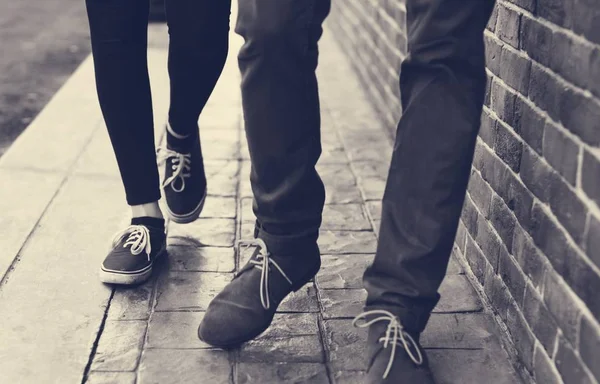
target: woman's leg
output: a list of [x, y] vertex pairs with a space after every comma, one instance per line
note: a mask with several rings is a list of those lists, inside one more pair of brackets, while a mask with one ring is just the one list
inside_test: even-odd
[[176, 223], [188, 223], [194, 221], [201, 213], [207, 193], [207, 186], [199, 137], [198, 122], [200, 114], [215, 86], [224, 66], [227, 57], [230, 7], [230, 0], [166, 0], [166, 11], [170, 37], [168, 66], [171, 83], [169, 121], [167, 128], [167, 149], [162, 149], [164, 154], [160, 160], [165, 162], [165, 172], [163, 184], [168, 216]]
[[166, 12], [170, 38], [168, 67], [170, 79], [170, 95], [171, 101], [169, 113], [170, 128], [167, 138], [170, 147], [180, 152], [188, 152], [198, 134], [198, 119], [222, 72], [227, 56], [231, 0], [166, 0]]
[[[89, 21], [98, 95], [100, 104], [118, 164], [125, 190], [128, 204], [133, 206], [157, 202], [160, 198], [158, 171], [156, 164], [151, 96], [147, 65], [147, 29], [149, 6], [148, 0], [86, 0]], [[157, 216], [156, 209], [145, 210]]]

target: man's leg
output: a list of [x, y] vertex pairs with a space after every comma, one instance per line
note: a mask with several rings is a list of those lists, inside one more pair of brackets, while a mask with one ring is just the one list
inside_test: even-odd
[[[399, 125], [383, 201], [382, 218], [378, 247], [374, 263], [365, 271], [364, 284], [368, 292], [366, 310], [386, 310], [396, 317], [405, 329], [416, 341], [426, 325], [431, 311], [439, 299], [438, 289], [445, 275], [464, 200], [484, 98], [486, 79], [483, 34], [494, 4], [494, 0], [407, 0], [408, 55], [402, 66], [400, 83], [403, 112]], [[388, 372], [388, 382], [416, 382], [405, 371], [414, 366], [407, 353], [396, 353], [396, 368]], [[371, 368], [370, 382], [379, 382], [387, 366], [390, 354], [378, 354]], [[373, 353], [379, 348], [377, 341], [388, 324], [383, 320], [371, 326], [370, 341]]]
[[252, 163], [251, 180], [254, 196], [254, 209], [257, 219], [255, 235], [259, 238], [249, 243], [256, 247], [252, 258], [236, 277], [212, 302], [199, 329], [199, 336], [208, 343], [222, 347], [236, 345], [255, 337], [268, 327], [279, 304], [290, 292], [299, 289], [315, 275], [321, 265], [317, 241], [325, 195], [323, 184], [314, 167], [321, 153], [319, 101], [315, 71], [318, 59], [317, 43], [322, 33], [322, 23], [329, 12], [330, 0], [240, 0], [236, 31], [246, 40], [239, 54], [239, 63], [242, 74], [242, 97], [246, 131]]

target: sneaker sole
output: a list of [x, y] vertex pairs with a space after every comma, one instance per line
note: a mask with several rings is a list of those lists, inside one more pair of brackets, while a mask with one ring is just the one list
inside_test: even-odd
[[166, 208], [169, 218], [174, 222], [180, 224], [185, 224], [190, 223], [196, 220], [200, 215], [203, 209], [207, 195], [207, 190], [196, 208], [191, 212], [187, 214], [176, 214], [171, 211], [167, 204]]
[[153, 270], [153, 265], [159, 260], [167, 254], [166, 247], [160, 251], [151, 265], [141, 270], [133, 272], [128, 272], [118, 271], [101, 268], [99, 274], [100, 281], [107, 284], [122, 285], [133, 285], [140, 284], [148, 280], [152, 274]]

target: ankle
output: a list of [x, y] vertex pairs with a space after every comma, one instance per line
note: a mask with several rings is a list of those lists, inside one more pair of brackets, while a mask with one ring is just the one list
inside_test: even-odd
[[132, 214], [132, 218], [149, 217], [160, 219], [164, 218], [161, 210], [159, 206], [158, 201], [155, 202], [138, 205], [131, 206]]

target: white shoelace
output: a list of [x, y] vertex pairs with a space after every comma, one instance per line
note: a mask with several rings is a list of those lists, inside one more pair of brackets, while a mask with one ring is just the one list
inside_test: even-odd
[[[388, 326], [384, 336], [379, 339], [379, 342], [384, 344], [383, 347], [386, 348], [391, 344], [391, 355], [385, 372], [382, 378], [387, 378], [393, 364], [397, 345], [401, 345], [405, 350], [410, 358], [415, 364], [420, 365], [423, 363], [423, 357], [419, 347], [410, 334], [403, 330], [403, 327], [395, 315], [388, 311], [384, 310], [370, 310], [362, 313], [354, 318], [353, 323], [354, 327], [363, 328], [368, 327], [373, 324], [380, 321], [388, 321]], [[375, 317], [367, 322], [368, 316], [373, 316]], [[417, 352], [417, 357], [413, 353], [413, 348]], [[365, 321], [359, 324], [360, 319]]]
[[255, 260], [250, 260], [250, 264], [261, 271], [260, 292], [261, 304], [266, 311], [270, 308], [269, 285], [269, 273], [270, 265], [273, 265], [288, 282], [291, 286], [293, 283], [278, 264], [271, 258], [266, 245], [262, 239], [255, 239], [251, 240], [240, 240], [238, 244], [247, 248], [251, 246], [256, 246], [258, 250], [258, 254]]
[[142, 251], [146, 252], [149, 262], [150, 258], [151, 249], [150, 234], [148, 228], [142, 225], [132, 225], [115, 234], [113, 241], [113, 248], [127, 236], [126, 240], [122, 247], [131, 246], [130, 250], [133, 255], [139, 255]]
[[[182, 192], [185, 188], [185, 179], [191, 177], [191, 154], [183, 154], [169, 149], [165, 147], [162, 147], [157, 150], [158, 160], [158, 164], [159, 166], [165, 163], [169, 158], [173, 158], [172, 167], [173, 174], [163, 182], [163, 188], [170, 184], [172, 189], [176, 192]], [[175, 182], [178, 178], [181, 182], [181, 187], [177, 188]]]

